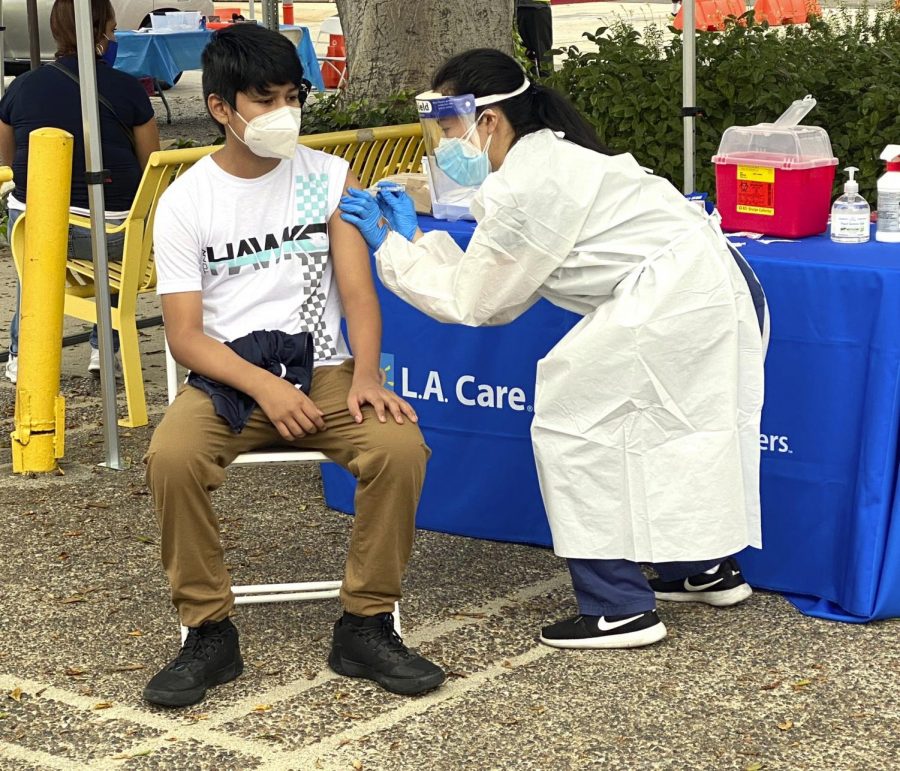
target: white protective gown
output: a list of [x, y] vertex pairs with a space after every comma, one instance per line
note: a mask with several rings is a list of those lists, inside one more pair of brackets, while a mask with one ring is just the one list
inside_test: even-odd
[[446, 232], [432, 231], [413, 244], [392, 231], [376, 255], [380, 277], [389, 290], [437, 320], [474, 326], [509, 322], [542, 297], [584, 317], [538, 365], [532, 437], [542, 491], [557, 555], [572, 558], [626, 559], [641, 562], [687, 561], [719, 558], [761, 543], [759, 496], [759, 427], [763, 396], [764, 344], [749, 287], [716, 222], [685, 200], [671, 184], [642, 170], [631, 155], [602, 156], [544, 130], [523, 137], [511, 148], [500, 170], [489, 176], [471, 205], [478, 224], [464, 253]]

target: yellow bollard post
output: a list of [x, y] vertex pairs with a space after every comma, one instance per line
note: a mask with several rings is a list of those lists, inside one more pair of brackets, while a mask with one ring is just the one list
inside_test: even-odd
[[22, 276], [18, 373], [15, 414], [15, 430], [12, 435], [13, 472], [18, 473], [54, 471], [64, 451], [64, 400], [59, 394], [66, 264], [73, 142], [72, 135], [59, 129], [45, 128], [31, 132], [29, 142], [27, 215], [22, 222], [26, 229]]

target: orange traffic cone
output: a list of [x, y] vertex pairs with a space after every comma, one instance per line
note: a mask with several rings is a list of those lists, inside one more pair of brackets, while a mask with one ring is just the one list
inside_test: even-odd
[[343, 35], [331, 34], [325, 60], [322, 62], [321, 71], [324, 84], [326, 88], [332, 89], [340, 87], [345, 79], [346, 67], [346, 49]]

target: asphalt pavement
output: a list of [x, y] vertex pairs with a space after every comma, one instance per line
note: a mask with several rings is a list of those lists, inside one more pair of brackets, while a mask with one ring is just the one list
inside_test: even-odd
[[[332, 623], [341, 611], [336, 600], [244, 607], [236, 615], [247, 670], [239, 680], [215, 689], [200, 706], [166, 711], [141, 702], [142, 685], [178, 650], [178, 627], [158, 557], [158, 536], [143, 477], [142, 455], [165, 406], [162, 331], [152, 326], [141, 335], [151, 426], [119, 431], [126, 470], [105, 469], [99, 384], [86, 374], [87, 344], [64, 349], [61, 391], [67, 401], [67, 450], [58, 474], [12, 475], [9, 440], [0, 454], [0, 771], [51, 769], [226, 769], [416, 771], [565, 771], [569, 769], [699, 771], [888, 771], [900, 757], [900, 621], [844, 625], [803, 616], [780, 595], [760, 592], [735, 609], [719, 610], [696, 604], [660, 607], [671, 635], [657, 646], [631, 651], [567, 652], [544, 647], [537, 640], [540, 626], [576, 612], [563, 563], [548, 550], [419, 531], [400, 609], [406, 641], [445, 667], [450, 677], [441, 689], [420, 698], [389, 695], [366, 681], [340, 679], [325, 666]], [[213, 500], [222, 523], [227, 561], [237, 584], [340, 577], [352, 519], [325, 506], [316, 468], [271, 465], [233, 469]], [[163, 136], [206, 141], [214, 135], [188, 75], [172, 92], [175, 120]], [[0, 256], [0, 330], [14, 303], [14, 272], [6, 249]], [[0, 379], [0, 433], [8, 437], [13, 428], [14, 387]], [[588, 16], [612, 3], [554, 6]], [[158, 314], [156, 298], [144, 298], [142, 315]], [[83, 325], [67, 319], [66, 334], [84, 331]]]

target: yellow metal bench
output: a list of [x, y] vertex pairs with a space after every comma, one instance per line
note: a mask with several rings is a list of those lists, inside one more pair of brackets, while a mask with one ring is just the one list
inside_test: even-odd
[[[139, 347], [136, 315], [138, 296], [156, 290], [156, 274], [152, 249], [153, 224], [158, 201], [171, 182], [197, 161], [217, 150], [219, 145], [156, 152], [151, 155], [133, 204], [125, 220], [119, 226], [107, 226], [106, 233], [124, 233], [122, 262], [110, 262], [108, 282], [110, 292], [118, 294], [118, 308], [111, 308], [112, 326], [119, 332], [121, 357], [128, 415], [118, 422], [125, 427], [143, 426], [148, 422]], [[299, 139], [300, 144], [337, 155], [348, 161], [364, 188], [391, 174], [418, 170], [424, 151], [420, 123], [399, 126], [354, 130], [307, 136]], [[67, 264], [67, 280], [65, 314], [96, 324], [95, 279], [93, 263], [88, 260], [68, 259]], [[17, 267], [24, 248], [24, 224], [27, 218], [24, 214], [18, 220], [9, 241]], [[89, 219], [70, 214], [69, 223], [90, 229]]]
[[396, 126], [351, 130], [313, 135], [300, 138], [300, 143], [308, 147], [320, 150], [347, 160], [363, 187], [368, 187], [387, 176], [399, 173], [419, 172], [424, 150], [421, 123]]

